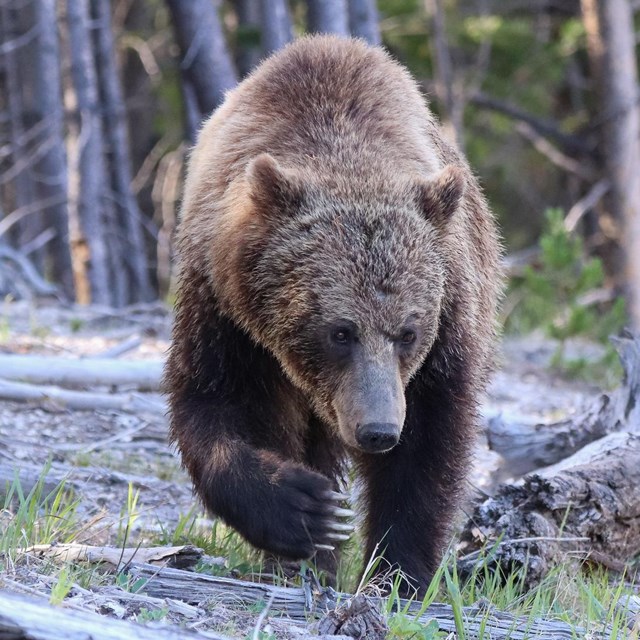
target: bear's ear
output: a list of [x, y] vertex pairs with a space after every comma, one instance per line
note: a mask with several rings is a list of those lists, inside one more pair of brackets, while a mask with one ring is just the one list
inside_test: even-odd
[[449, 165], [432, 177], [420, 180], [417, 186], [417, 195], [419, 204], [426, 218], [437, 227], [443, 229], [451, 218], [459, 206], [465, 189], [465, 178], [461, 169], [453, 165]]
[[251, 160], [246, 169], [246, 174], [250, 191], [250, 196], [260, 211], [267, 215], [277, 215], [281, 213], [287, 213], [298, 207], [303, 195], [303, 188], [301, 180], [294, 170], [283, 168], [269, 153], [262, 153]]

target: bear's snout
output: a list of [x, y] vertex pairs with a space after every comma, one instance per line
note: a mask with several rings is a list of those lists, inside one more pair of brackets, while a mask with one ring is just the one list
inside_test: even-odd
[[369, 423], [367, 424], [359, 425], [356, 430], [356, 440], [360, 448], [367, 453], [382, 453], [391, 449], [399, 442], [400, 430], [398, 425], [391, 423]]

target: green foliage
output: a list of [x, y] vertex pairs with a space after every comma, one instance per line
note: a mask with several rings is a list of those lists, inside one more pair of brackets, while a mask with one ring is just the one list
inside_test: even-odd
[[604, 286], [606, 277], [600, 259], [588, 256], [580, 237], [565, 230], [563, 212], [558, 209], [549, 209], [545, 215], [546, 222], [545, 229], [539, 241], [540, 255], [538, 264], [526, 267], [522, 276], [515, 278], [511, 284], [507, 305], [512, 309], [505, 322], [505, 331], [513, 333], [525, 333], [540, 328], [550, 337], [558, 340], [561, 344], [551, 363], [569, 375], [589, 377], [592, 372], [586, 360], [565, 360], [564, 355], [564, 345], [569, 338], [582, 337], [605, 345], [606, 353], [596, 365], [595, 380], [601, 379], [601, 374], [616, 367], [617, 357], [609, 341], [610, 336], [620, 331], [626, 320], [624, 300], [620, 298], [605, 306], [588, 303], [588, 294]]

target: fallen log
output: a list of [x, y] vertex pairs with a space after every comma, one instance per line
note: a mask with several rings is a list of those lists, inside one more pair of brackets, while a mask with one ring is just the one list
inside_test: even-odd
[[618, 351], [624, 370], [624, 379], [622, 385], [612, 393], [603, 393], [584, 411], [559, 421], [541, 422], [524, 417], [499, 415], [492, 418], [488, 421], [487, 438], [490, 448], [500, 454], [505, 460], [505, 470], [514, 475], [522, 475], [539, 468], [551, 465], [571, 455], [589, 443], [601, 438], [610, 433], [619, 431], [640, 432], [640, 336], [627, 332], [620, 337], [612, 339]]
[[[190, 604], [212, 601], [225, 606], [240, 608], [255, 606], [262, 602], [270, 602], [270, 610], [275, 614], [281, 614], [295, 621], [308, 621], [310, 617], [321, 618], [354, 596], [347, 594], [337, 593], [330, 589], [311, 589], [308, 584], [300, 588], [275, 586], [263, 583], [254, 583], [187, 571], [142, 564], [131, 564], [129, 573], [136, 581], [142, 579], [146, 581], [138, 592], [158, 598], [180, 599]], [[490, 605], [480, 604], [463, 608], [462, 614], [467, 637], [489, 637], [495, 640], [519, 640], [540, 638], [560, 640], [581, 637], [586, 633], [583, 628], [556, 620], [533, 619], [515, 616], [499, 611]], [[448, 633], [457, 633], [453, 606], [446, 604], [433, 603], [421, 612], [421, 603], [400, 600], [398, 609], [404, 611], [407, 606], [407, 615], [418, 615], [417, 620], [426, 625], [433, 620], [437, 622], [439, 629]], [[591, 638], [597, 640], [607, 638], [606, 629], [602, 634], [594, 632]], [[373, 603], [382, 601], [376, 598], [369, 598]]]
[[52, 384], [64, 387], [81, 388], [100, 386], [124, 386], [146, 391], [160, 391], [163, 365], [161, 361], [151, 360], [128, 361], [115, 359], [95, 358], [72, 359], [52, 356], [0, 354], [0, 369], [3, 379], [38, 384]]
[[627, 561], [640, 551], [640, 434], [614, 433], [588, 445], [566, 460], [525, 477], [522, 483], [502, 485], [494, 496], [485, 500], [475, 508], [462, 533], [462, 540], [467, 554], [460, 559], [458, 565], [463, 574], [470, 574], [478, 563], [488, 562], [490, 566], [499, 567], [506, 573], [522, 568], [526, 573], [526, 582], [529, 587], [542, 579], [552, 567], [566, 560], [568, 556], [592, 560], [614, 569], [623, 569]]
[[54, 386], [43, 386], [3, 379], [0, 379], [0, 400], [35, 403], [42, 406], [53, 406], [64, 409], [84, 411], [106, 410], [130, 413], [148, 413], [156, 415], [164, 415], [167, 410], [166, 403], [160, 399], [133, 392], [129, 393], [106, 393], [86, 391], [69, 390]]
[[0, 639], [5, 640], [51, 640], [55, 638], [63, 638], [67, 640], [123, 640], [135, 638], [139, 640], [179, 640], [193, 638], [220, 640], [233, 640], [227, 636], [209, 632], [202, 634], [176, 627], [172, 629], [164, 625], [143, 626], [134, 622], [119, 620], [87, 611], [67, 608], [57, 608], [49, 605], [45, 599], [40, 600], [26, 597], [5, 591], [0, 591]]

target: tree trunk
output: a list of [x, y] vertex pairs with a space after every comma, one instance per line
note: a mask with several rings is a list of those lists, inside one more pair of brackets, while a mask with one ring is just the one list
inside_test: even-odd
[[347, 5], [347, 0], [307, 0], [307, 27], [309, 32], [322, 33], [332, 33], [344, 36], [349, 36], [349, 31]]
[[[88, 0], [67, 0], [67, 14], [71, 60], [71, 73], [76, 95], [78, 113], [80, 120], [75, 163], [77, 167], [77, 212], [79, 228], [75, 229], [76, 237], [72, 237], [74, 268], [79, 303], [91, 302], [109, 305], [113, 300], [106, 237], [107, 224], [105, 212], [105, 197], [104, 188], [106, 181], [103, 152], [104, 148], [99, 110], [97, 81], [90, 36], [90, 20]], [[83, 276], [86, 269], [91, 289], [87, 292]]]
[[351, 35], [362, 38], [372, 45], [380, 45], [381, 39], [378, 21], [378, 14], [375, 0], [348, 0], [349, 26]]
[[236, 62], [241, 77], [245, 77], [259, 62], [261, 56], [260, 43], [261, 8], [258, 0], [235, 0], [234, 5], [238, 21], [238, 25], [236, 35]]
[[92, 12], [95, 23], [95, 42], [96, 58], [106, 140], [112, 185], [114, 193], [115, 208], [118, 213], [115, 244], [122, 249], [122, 262], [113, 266], [116, 270], [126, 268], [127, 279], [125, 304], [153, 300], [155, 295], [150, 282], [145, 243], [141, 221], [142, 214], [130, 187], [132, 178], [128, 135], [126, 121], [126, 113], [118, 73], [111, 26], [110, 3], [103, 0], [91, 0]]
[[630, 0], [582, 0], [581, 4], [587, 37], [588, 50], [599, 97], [601, 117], [605, 120], [601, 130], [601, 144], [604, 151], [605, 172], [611, 183], [610, 202], [611, 211], [618, 225], [617, 239], [622, 248], [614, 257], [613, 272], [624, 273], [624, 286], [632, 323], [636, 328], [640, 327], [640, 117], [638, 101], [638, 73], [635, 52], [635, 40], [633, 14]]
[[263, 54], [266, 56], [280, 49], [292, 40], [292, 27], [287, 0], [259, 0], [261, 13], [261, 38]]
[[456, 88], [456, 80], [454, 74], [450, 52], [447, 41], [443, 0], [425, 0], [425, 8], [431, 19], [432, 29], [431, 41], [435, 66], [435, 85], [437, 98], [440, 104], [443, 126], [450, 140], [457, 143], [460, 149], [463, 149], [463, 125], [464, 101], [461, 95], [457, 95]]
[[56, 232], [50, 247], [50, 270], [52, 279], [59, 284], [66, 295], [73, 299], [74, 292], [69, 243], [69, 231], [67, 205], [67, 173], [66, 154], [64, 142], [64, 111], [61, 93], [60, 57], [57, 25], [56, 0], [35, 0], [34, 7], [39, 33], [36, 45], [37, 49], [34, 95], [34, 103], [39, 121], [46, 122], [45, 136], [52, 139], [52, 145], [36, 166], [38, 178], [37, 188], [39, 197], [43, 200], [54, 203], [44, 209], [44, 217]]
[[[7, 140], [9, 144], [8, 171], [3, 173], [3, 177], [10, 185], [9, 215], [12, 210], [21, 210], [34, 200], [31, 172], [34, 152], [30, 149], [34, 137], [33, 132], [25, 131], [25, 124], [24, 120], [25, 108], [23, 92], [23, 79], [20, 72], [19, 55], [25, 56], [25, 44], [20, 23], [22, 16], [9, 2], [0, 3], [0, 32], [3, 54], [0, 58], [4, 78], [5, 106], [8, 119], [8, 131]], [[12, 232], [11, 238], [18, 247], [36, 236], [42, 229], [42, 215], [40, 211], [36, 211], [18, 221]], [[5, 177], [10, 175], [10, 181]]]
[[176, 37], [181, 50], [181, 69], [194, 88], [200, 111], [203, 115], [208, 115], [223, 101], [225, 92], [237, 85], [237, 75], [227, 48], [222, 27], [217, 11], [217, 3], [213, 4], [211, 0], [166, 0], [171, 13]]

